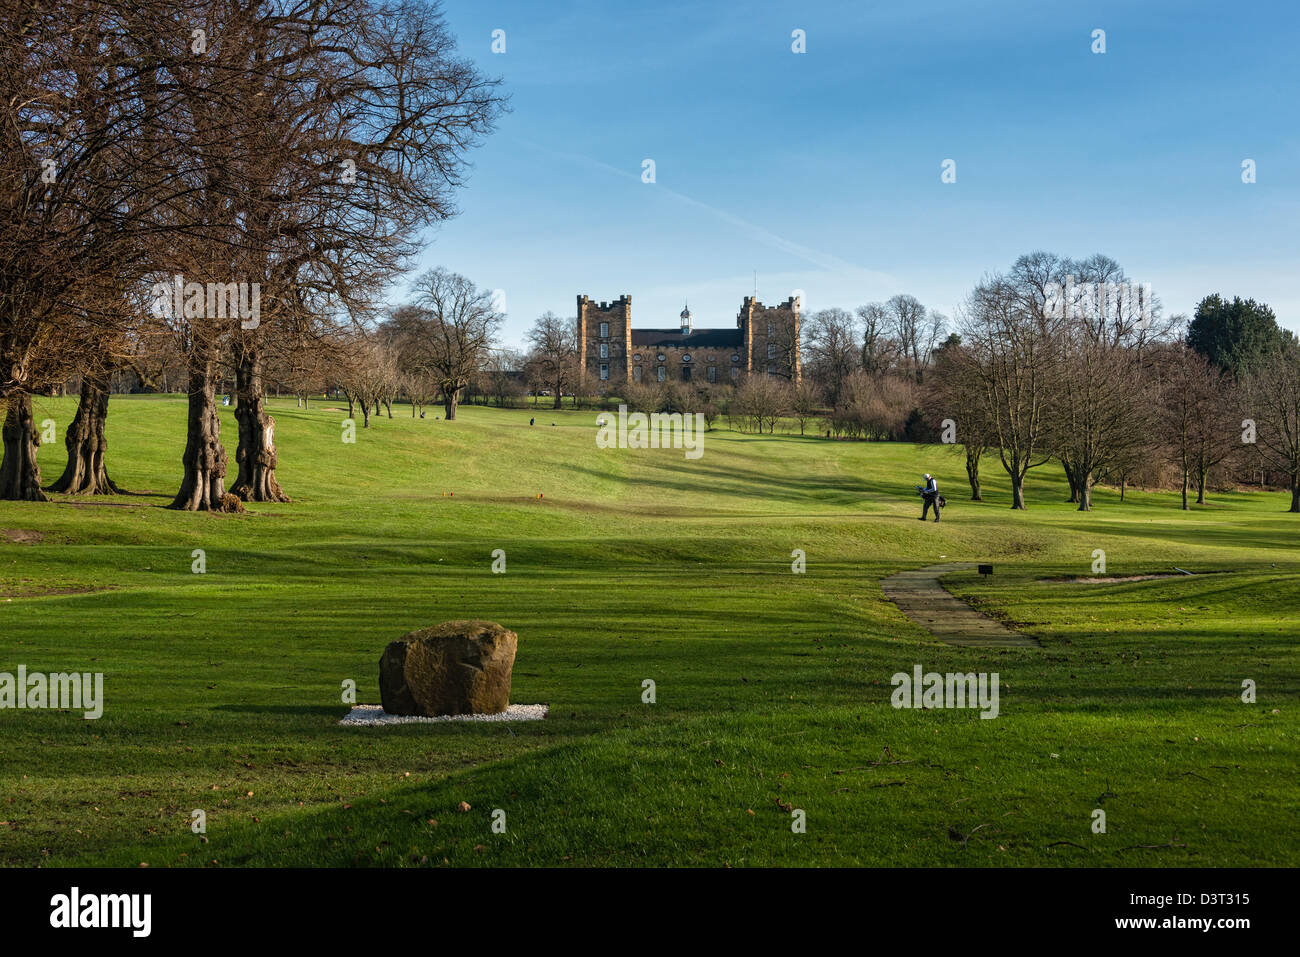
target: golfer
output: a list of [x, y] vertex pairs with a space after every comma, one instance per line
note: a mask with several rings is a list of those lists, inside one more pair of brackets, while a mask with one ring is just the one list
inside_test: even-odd
[[923, 499], [923, 513], [919, 520], [925, 521], [931, 507], [934, 511], [934, 522], [940, 522], [939, 492], [937, 482], [930, 473], [924, 474], [925, 485], [916, 487]]

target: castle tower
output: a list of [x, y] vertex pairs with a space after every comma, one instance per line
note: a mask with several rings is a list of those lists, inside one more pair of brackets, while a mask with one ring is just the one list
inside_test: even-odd
[[693, 329], [691, 323], [692, 317], [687, 303], [680, 315], [681, 323], [681, 332], [683, 336], [689, 335]]
[[800, 331], [800, 299], [792, 296], [778, 306], [765, 306], [754, 297], [745, 297], [736, 321], [742, 335], [742, 353], [745, 372], [749, 374], [763, 372], [800, 382], [802, 374]]
[[622, 386], [630, 380], [631, 324], [630, 313], [631, 297], [625, 294], [611, 304], [603, 301], [597, 304], [584, 295], [577, 295], [577, 329], [580, 384], [583, 388], [604, 391], [612, 385]]

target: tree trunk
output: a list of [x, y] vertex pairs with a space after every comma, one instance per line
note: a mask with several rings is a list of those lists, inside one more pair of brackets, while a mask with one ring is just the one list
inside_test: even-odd
[[554, 409], [558, 409], [562, 408], [562, 391], [557, 384], [555, 392], [555, 399], [553, 407]]
[[1202, 469], [1198, 470], [1197, 495], [1196, 503], [1201, 505], [1205, 504], [1206, 471]]
[[979, 471], [979, 453], [968, 450], [966, 456], [966, 469], [972, 494], [970, 500], [983, 502], [982, 498]]
[[216, 383], [212, 358], [192, 357], [189, 375], [187, 441], [182, 460], [184, 473], [181, 487], [169, 508], [192, 511], [223, 511], [224, 485], [227, 462], [226, 452], [220, 441], [220, 425], [215, 396]]
[[1012, 475], [1012, 482], [1013, 501], [1012, 510], [1026, 510], [1023, 489], [1023, 476], [1019, 477]]
[[459, 390], [455, 390], [448, 394], [444, 397], [446, 418], [449, 421], [455, 420], [458, 403], [458, 394]]
[[1291, 477], [1291, 504], [1289, 510], [1292, 513], [1300, 513], [1300, 473], [1294, 473]]
[[363, 412], [363, 428], [369, 428], [370, 422], [370, 408], [368, 402], [363, 399], [360, 404]]
[[63, 475], [50, 486], [50, 491], [81, 495], [122, 494], [122, 490], [107, 475], [105, 461], [106, 448], [105, 429], [109, 398], [106, 379], [83, 375], [77, 412], [65, 435], [67, 462]]
[[1126, 487], [1126, 476], [1121, 476], [1120, 485], [1120, 499], [1121, 503], [1125, 501]]
[[1078, 497], [1079, 503], [1078, 511], [1091, 511], [1092, 507], [1091, 500], [1091, 487], [1089, 482], [1086, 480], [1081, 484]]
[[1079, 484], [1076, 475], [1076, 470], [1067, 462], [1063, 460], [1063, 467], [1070, 491], [1068, 502], [1072, 504], [1078, 503], [1080, 499]]
[[348, 419], [355, 419], [355, 403], [353, 398], [350, 394], [346, 396], [348, 407]]
[[1183, 510], [1189, 510], [1188, 498], [1189, 484], [1189, 475], [1188, 471], [1185, 467], [1182, 471], [1181, 506]]
[[261, 354], [254, 348], [249, 346], [236, 355], [236, 382], [237, 404], [234, 412], [238, 426], [238, 445], [236, 455], [238, 477], [229, 492], [245, 501], [290, 502], [289, 498], [280, 487], [275, 474], [279, 458], [274, 443], [275, 420], [265, 409]]
[[30, 393], [21, 393], [9, 399], [2, 431], [3, 459], [0, 463], [0, 500], [21, 501], [49, 501], [48, 497], [41, 489], [40, 471], [36, 456], [41, 441], [35, 426]]

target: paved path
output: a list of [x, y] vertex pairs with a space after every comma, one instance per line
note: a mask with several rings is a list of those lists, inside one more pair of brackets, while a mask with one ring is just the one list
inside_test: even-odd
[[1042, 647], [1036, 639], [1017, 633], [979, 612], [944, 589], [940, 583], [940, 577], [955, 571], [977, 567], [975, 563], [947, 563], [898, 573], [881, 581], [884, 595], [896, 604], [905, 615], [944, 642], [955, 645], [973, 647]]

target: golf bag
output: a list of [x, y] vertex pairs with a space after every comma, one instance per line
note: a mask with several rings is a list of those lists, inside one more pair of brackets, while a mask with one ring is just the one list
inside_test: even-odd
[[[934, 505], [937, 516], [942, 509], [946, 507], [946, 499], [940, 494], [936, 493], [934, 501]], [[926, 495], [924, 487], [920, 486], [914, 486], [918, 494], [924, 499]]]
[[[940, 494], [936, 494], [936, 502], [939, 507], [942, 508], [946, 507], [946, 499]], [[925, 489], [921, 486], [913, 486], [921, 497], [925, 498]]]

